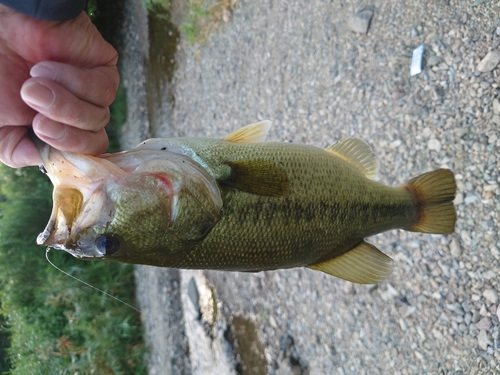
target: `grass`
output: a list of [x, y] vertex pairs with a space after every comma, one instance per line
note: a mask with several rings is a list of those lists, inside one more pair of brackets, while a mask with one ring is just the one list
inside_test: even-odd
[[162, 19], [169, 19], [171, 3], [171, 0], [143, 0], [144, 5], [145, 3], [146, 8], [149, 12], [154, 14], [158, 17]]
[[[44, 249], [34, 244], [34, 240], [46, 223], [51, 209], [51, 183], [35, 168], [11, 169], [1, 165], [0, 170], [0, 285], [1, 313], [7, 323], [11, 346], [7, 349], [12, 374], [64, 374], [69, 373], [96, 374], [146, 374], [146, 367], [142, 358], [145, 352], [139, 314], [130, 308], [69, 278], [48, 264], [44, 256]], [[132, 266], [115, 263], [79, 261], [62, 252], [52, 251], [49, 256], [54, 263], [71, 274], [133, 305], [135, 290]]]
[[[115, 300], [87, 287], [56, 270], [45, 259], [45, 249], [34, 244], [36, 237], [46, 224], [50, 215], [52, 186], [49, 180], [35, 168], [11, 169], [0, 164], [0, 373], [20, 374], [147, 374], [147, 368], [144, 358], [146, 352], [139, 313]], [[55, 264], [71, 274], [135, 306], [135, 289], [133, 266], [109, 262], [82, 262], [63, 252], [51, 250], [49, 257]], [[119, 149], [117, 138], [126, 117], [125, 92], [121, 87], [111, 108], [111, 121], [107, 128], [110, 139], [109, 151], [113, 152]], [[104, 12], [100, 0], [89, 0], [87, 9], [94, 21], [100, 18], [109, 26], [109, 4]]]
[[223, 22], [228, 23], [237, 4], [237, 0], [222, 0], [210, 3], [203, 0], [191, 0], [190, 2], [189, 11], [181, 27], [182, 31], [190, 43], [202, 43], [209, 39], [211, 34], [219, 28]]
[[[223, 22], [228, 22], [237, 4], [237, 0], [221, 0], [217, 1], [209, 0], [188, 0], [189, 4], [188, 10], [184, 17], [181, 27], [182, 32], [188, 41], [192, 44], [205, 42], [214, 31], [218, 29]], [[172, 0], [142, 0], [149, 12], [160, 18], [169, 20], [172, 4]]]
[[109, 140], [109, 144], [107, 152], [115, 152], [122, 151], [118, 140], [120, 135], [122, 131], [122, 128], [127, 119], [126, 96], [126, 91], [124, 87], [120, 85], [114, 102], [110, 107], [110, 123], [106, 126], [106, 130], [108, 134]]

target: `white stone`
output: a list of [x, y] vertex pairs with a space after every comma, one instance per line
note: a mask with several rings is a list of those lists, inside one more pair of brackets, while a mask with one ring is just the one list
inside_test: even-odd
[[452, 255], [452, 256], [456, 258], [461, 256], [462, 254], [462, 249], [458, 240], [459, 239], [454, 238], [451, 240], [450, 247], [450, 251]]
[[479, 347], [483, 350], [487, 350], [488, 344], [490, 343], [490, 339], [489, 341], [486, 331], [482, 330], [479, 332], [478, 339], [478, 343]]
[[493, 100], [492, 107], [494, 114], [499, 115], [500, 113], [500, 100], [497, 98], [496, 98]]
[[498, 51], [490, 51], [480, 62], [477, 67], [477, 69], [481, 72], [490, 72], [497, 66], [500, 61], [500, 52]]
[[465, 204], [470, 204], [476, 202], [478, 200], [477, 196], [473, 195], [467, 195], [464, 200]]
[[483, 330], [487, 331], [490, 329], [491, 325], [491, 320], [487, 317], [485, 317], [478, 322], [477, 321], [476, 326], [479, 330]]
[[457, 193], [455, 198], [454, 203], [456, 205], [458, 205], [463, 203], [463, 194], [461, 193]]
[[436, 339], [441, 340], [445, 339], [444, 338], [444, 337], [440, 331], [435, 328], [433, 330], [432, 328], [432, 333]]
[[427, 59], [427, 66], [432, 67], [439, 64], [441, 62], [441, 58], [435, 55], [433, 55], [428, 58], [430, 59]]
[[353, 31], [359, 33], [365, 34], [368, 32], [371, 20], [373, 16], [373, 11], [369, 10], [363, 10], [352, 15], [348, 23], [348, 27]]
[[430, 139], [428, 142], [428, 147], [431, 151], [432, 150], [439, 152], [441, 149], [441, 144], [439, 140], [435, 139]]
[[483, 296], [492, 303], [495, 304], [497, 303], [498, 299], [498, 293], [496, 290], [492, 289], [487, 289], [483, 292]]
[[492, 117], [491, 121], [495, 124], [498, 125], [500, 125], [500, 115], [494, 114]]
[[483, 187], [483, 191], [487, 192], [489, 191], [493, 191], [497, 189], [498, 188], [498, 184], [494, 184], [490, 185], [486, 185]]

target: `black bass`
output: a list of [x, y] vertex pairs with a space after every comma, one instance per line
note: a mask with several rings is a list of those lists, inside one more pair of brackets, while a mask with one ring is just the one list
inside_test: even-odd
[[442, 169], [426, 173], [397, 188], [389, 187], [372, 180], [378, 170], [378, 164], [369, 146], [361, 140], [352, 138], [341, 141], [325, 150], [305, 145], [263, 142], [270, 126], [269, 120], [238, 129], [223, 139], [193, 138], [151, 139], [128, 151], [95, 157], [59, 151], [39, 142], [39, 149], [45, 169], [54, 186], [52, 215], [46, 228], [37, 239], [38, 244], [64, 250], [79, 258], [88, 259], [110, 259], [128, 263], [180, 268], [240, 271], [257, 271], [306, 266], [356, 283], [377, 283], [392, 273], [392, 260], [363, 238], [396, 228], [418, 232], [448, 234], [454, 231], [456, 213], [453, 205], [456, 189], [455, 178], [450, 170]]

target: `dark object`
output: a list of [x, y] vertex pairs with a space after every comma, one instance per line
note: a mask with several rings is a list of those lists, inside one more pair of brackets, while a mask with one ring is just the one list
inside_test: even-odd
[[48, 1], [40, 0], [0, 0], [1, 3], [21, 13], [40, 20], [61, 21], [69, 20], [77, 17], [84, 9], [86, 1], [84, 0], [52, 0]]

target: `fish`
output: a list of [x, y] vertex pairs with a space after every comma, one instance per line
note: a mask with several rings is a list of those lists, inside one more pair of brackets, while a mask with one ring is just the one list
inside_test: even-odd
[[40, 141], [36, 142], [46, 172], [54, 186], [52, 212], [46, 228], [37, 238], [38, 244], [67, 252], [82, 260], [109, 260], [162, 267], [253, 272], [301, 267], [317, 270], [355, 283], [372, 284], [382, 281], [393, 272], [393, 260], [364, 238], [394, 229], [433, 234], [452, 234], [457, 220], [453, 202], [456, 192], [456, 183], [452, 170], [438, 169], [421, 175], [398, 187], [386, 186], [374, 180], [380, 167], [368, 143], [358, 138], [344, 139], [324, 150], [310, 145], [264, 141], [272, 123], [266, 120], [236, 130], [222, 139], [187, 137], [146, 140], [128, 151], [92, 156], [57, 150]]

